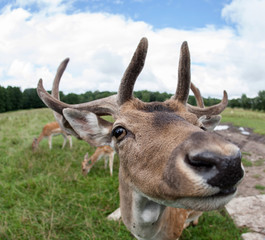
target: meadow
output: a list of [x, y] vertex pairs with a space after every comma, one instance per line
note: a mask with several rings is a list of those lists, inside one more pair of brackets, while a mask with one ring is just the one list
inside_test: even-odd
[[254, 133], [265, 135], [265, 112], [260, 112], [256, 111], [246, 110], [238, 108], [233, 109], [231, 108], [226, 108], [222, 114], [222, 122], [229, 122], [236, 126], [241, 127], [245, 127], [252, 128]]
[[[98, 240], [113, 239], [134, 239], [121, 221], [117, 222], [107, 220], [106, 216], [119, 207], [118, 176], [119, 158], [115, 155], [113, 178], [109, 173], [109, 169], [104, 169], [104, 162], [100, 161], [96, 163], [89, 174], [85, 178], [81, 172], [81, 163], [86, 152], [92, 154], [96, 149], [85, 142], [73, 138], [73, 148], [70, 149], [68, 143], [62, 151], [63, 138], [59, 136], [53, 138], [53, 149], [49, 151], [47, 139], [42, 141], [37, 152], [32, 152], [31, 145], [33, 138], [38, 136], [45, 124], [55, 120], [50, 109], [35, 109], [4, 113], [0, 114], [0, 240], [41, 240], [56, 239], [73, 240], [94, 239]], [[232, 221], [224, 210], [205, 213], [200, 219], [199, 225], [195, 227], [190, 227], [184, 231], [181, 240], [191, 239], [202, 240], [240, 239], [240, 235], [247, 229], [237, 229]], [[231, 111], [227, 111], [222, 119], [230, 119]]]

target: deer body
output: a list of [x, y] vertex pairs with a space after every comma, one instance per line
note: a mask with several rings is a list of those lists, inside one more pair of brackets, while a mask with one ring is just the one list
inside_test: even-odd
[[64, 140], [62, 147], [63, 149], [65, 146], [68, 139], [70, 146], [71, 149], [72, 147], [72, 140], [71, 136], [67, 135], [65, 131], [62, 130], [57, 122], [52, 122], [47, 124], [43, 127], [43, 128], [41, 133], [40, 133], [39, 137], [34, 139], [32, 145], [32, 149], [35, 150], [37, 149], [40, 142], [43, 138], [48, 138], [48, 140], [49, 148], [52, 149], [52, 138], [53, 136], [61, 134], [63, 136]]
[[84, 160], [82, 163], [82, 169], [83, 175], [87, 175], [88, 171], [89, 173], [90, 171], [93, 166], [100, 158], [104, 157], [105, 163], [105, 169], [106, 169], [108, 161], [109, 161], [110, 174], [112, 177], [113, 173], [113, 165], [115, 152], [110, 146], [106, 145], [107, 146], [99, 146], [91, 157], [88, 158], [88, 153], [85, 154]]
[[[204, 125], [205, 117], [218, 116], [225, 108], [227, 104], [227, 95], [225, 91], [222, 102], [212, 107], [199, 106], [199, 107], [190, 106], [187, 101], [191, 85], [190, 76], [190, 57], [187, 42], [182, 43], [179, 63], [178, 84], [175, 94], [172, 98], [164, 102], [145, 103], [134, 97], [133, 92], [134, 84], [144, 65], [148, 43], [144, 37], [139, 44], [129, 65], [123, 75], [117, 95], [77, 105], [70, 105], [59, 101], [44, 90], [41, 79], [38, 85], [38, 93], [41, 99], [60, 116], [61, 123], [65, 130], [95, 146], [106, 145], [112, 145], [119, 156], [120, 161], [119, 176], [120, 209], [123, 222], [136, 238], [140, 240], [175, 240], [180, 236], [183, 228], [200, 215], [200, 211], [206, 211], [221, 208], [235, 196], [237, 190], [237, 186], [243, 178], [244, 172], [241, 162], [241, 155], [238, 147], [214, 133], [209, 132], [207, 128], [211, 129], [220, 121], [219, 117], [207, 122], [208, 126]], [[54, 81], [57, 89], [60, 79], [69, 59], [65, 59], [59, 67]], [[108, 122], [101, 118], [102, 115], [112, 115], [114, 119], [113, 123]]]

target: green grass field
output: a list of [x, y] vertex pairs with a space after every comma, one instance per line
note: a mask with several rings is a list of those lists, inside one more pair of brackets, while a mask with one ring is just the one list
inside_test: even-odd
[[[69, 144], [63, 151], [61, 147], [63, 140], [62, 136], [53, 137], [53, 149], [49, 151], [47, 139], [42, 141], [37, 152], [33, 153], [31, 149], [31, 144], [34, 137], [38, 136], [44, 124], [55, 120], [49, 109], [39, 109], [35, 110], [21, 111], [0, 114], [0, 240], [39, 240], [46, 239], [71, 240], [94, 239], [98, 240], [113, 239], [134, 239], [121, 222], [106, 221], [106, 216], [119, 207], [118, 180], [118, 172], [119, 160], [115, 155], [114, 170], [114, 175], [110, 178], [109, 169], [105, 170], [103, 161], [96, 163], [86, 178], [81, 173], [81, 163], [86, 152], [93, 153], [95, 148], [80, 140], [73, 139], [73, 149], [69, 149]], [[205, 213], [201, 219], [198, 226], [187, 228], [180, 239], [186, 239], [207, 240], [239, 239], [243, 229], [237, 229], [223, 209], [222, 211]]]
[[250, 110], [238, 109], [226, 108], [224, 112], [222, 114], [222, 122], [228, 122], [232, 123], [236, 126], [248, 127], [253, 129], [255, 133], [265, 135], [265, 113], [263, 112], [252, 111]]

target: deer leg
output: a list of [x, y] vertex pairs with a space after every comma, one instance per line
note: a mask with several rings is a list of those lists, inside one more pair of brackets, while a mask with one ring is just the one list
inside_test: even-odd
[[113, 169], [114, 157], [115, 152], [112, 152], [109, 157], [109, 162], [110, 174], [112, 177], [113, 173]]
[[90, 170], [89, 166], [88, 168], [89, 162], [90, 161], [91, 161], [89, 157], [88, 159], [88, 153], [86, 153], [84, 157], [84, 159], [82, 163], [82, 172], [85, 177]]
[[52, 149], [52, 136], [51, 134], [48, 138], [49, 149]]
[[121, 220], [121, 215], [120, 208], [117, 209], [109, 215], [108, 215], [107, 219], [109, 220], [118, 221], [120, 218]]
[[186, 221], [185, 226], [184, 228], [188, 227], [191, 223], [194, 227], [195, 226], [197, 225], [199, 221], [199, 217], [204, 213], [200, 211], [196, 211], [190, 210], [188, 218]]
[[62, 150], [65, 146], [67, 141], [67, 136], [63, 134], [64, 141], [62, 146]]
[[202, 214], [202, 212], [198, 211], [197, 210], [196, 215], [194, 218], [193, 223], [192, 221], [193, 226], [194, 226], [198, 225], [199, 219], [199, 218]]
[[69, 142], [70, 148], [72, 148], [72, 138], [69, 134], [67, 137], [67, 138]]
[[109, 161], [108, 156], [105, 155], [104, 158], [104, 167], [106, 170], [108, 162], [108, 159]]

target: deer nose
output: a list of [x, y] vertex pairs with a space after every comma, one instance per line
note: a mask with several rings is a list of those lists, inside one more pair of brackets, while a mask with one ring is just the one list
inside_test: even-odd
[[198, 174], [202, 176], [206, 180], [209, 185], [223, 189], [232, 187], [236, 185], [242, 178], [244, 174], [244, 170], [242, 169], [241, 160], [241, 153], [242, 152], [238, 151], [233, 155], [226, 156], [217, 154], [216, 153], [205, 151], [207, 152], [203, 152], [192, 155], [188, 155], [187, 160], [188, 164], [194, 168]]

